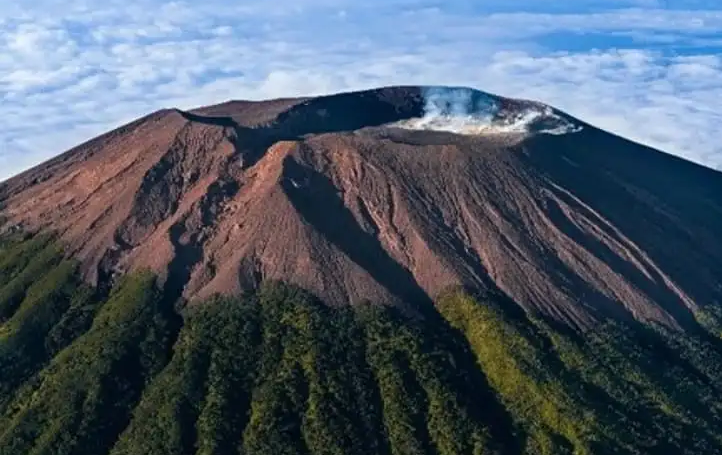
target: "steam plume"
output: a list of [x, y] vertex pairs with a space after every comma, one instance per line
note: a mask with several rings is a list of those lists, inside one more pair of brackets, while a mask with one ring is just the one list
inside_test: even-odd
[[548, 106], [538, 103], [516, 101], [505, 103], [499, 98], [484, 92], [463, 87], [426, 87], [423, 92], [425, 102], [424, 117], [402, 122], [395, 125], [403, 128], [414, 129], [444, 131], [460, 134], [483, 134], [506, 133], [537, 134], [567, 134], [580, 131], [581, 127], [562, 117]]

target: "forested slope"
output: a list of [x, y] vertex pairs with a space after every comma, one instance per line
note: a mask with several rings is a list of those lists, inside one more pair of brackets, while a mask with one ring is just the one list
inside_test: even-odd
[[180, 316], [158, 289], [151, 273], [126, 275], [108, 295], [100, 294], [79, 281], [75, 262], [64, 260], [59, 246], [49, 237], [4, 239], [0, 245], [0, 455], [256, 454], [343, 455], [389, 454], [707, 454], [722, 453], [722, 345], [719, 321], [713, 310], [699, 316], [700, 330], [683, 333], [649, 326], [609, 323], [582, 334], [526, 313], [502, 295], [490, 292], [471, 295], [456, 290], [442, 295], [423, 317], [411, 317], [383, 305], [331, 308], [304, 291], [281, 283], [266, 283], [259, 291], [234, 298], [214, 298], [182, 309]]

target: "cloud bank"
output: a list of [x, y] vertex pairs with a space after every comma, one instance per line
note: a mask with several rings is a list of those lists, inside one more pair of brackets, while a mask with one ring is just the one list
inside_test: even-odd
[[542, 6], [525, 0], [484, 2], [483, 8], [467, 1], [390, 0], [381, 4], [323, 0], [278, 1], [273, 4], [252, 0], [236, 7], [218, 0], [163, 2], [152, 0], [108, 0], [99, 5], [88, 0], [36, 1], [31, 6], [0, 0], [0, 176], [1, 180], [57, 154], [78, 143], [156, 109], [168, 107], [190, 108], [235, 99], [254, 99], [326, 93], [396, 84], [470, 86], [507, 96], [539, 100], [610, 131], [712, 167], [722, 168], [722, 145], [718, 138], [722, 87], [722, 9], [710, 1], [685, 1], [682, 8], [668, 9], [664, 0], [581, 0], [572, 6]]

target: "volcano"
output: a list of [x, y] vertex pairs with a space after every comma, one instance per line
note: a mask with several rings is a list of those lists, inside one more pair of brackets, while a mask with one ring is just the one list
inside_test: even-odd
[[722, 173], [614, 136], [542, 103], [504, 98], [464, 87], [390, 87], [314, 98], [237, 101], [192, 110], [164, 109], [88, 142], [0, 184], [0, 455], [600, 455], [722, 455]]
[[237, 101], [190, 111], [161, 110], [82, 145], [0, 185], [0, 199], [7, 228], [57, 232], [71, 256], [80, 260], [85, 281], [109, 288], [117, 275], [146, 268], [156, 272], [164, 286], [190, 302], [217, 294], [231, 295], [257, 287], [263, 280], [280, 280], [302, 286], [334, 306], [375, 300], [409, 306], [424, 305], [448, 287], [498, 288], [527, 310], [539, 311], [576, 327], [587, 327], [604, 318], [632, 318], [678, 327], [690, 322], [699, 306], [722, 303], [722, 244], [718, 239], [722, 228], [722, 177], [720, 173], [611, 135], [540, 103], [503, 98], [467, 88], [429, 87], [395, 87], [314, 98], [257, 102]]

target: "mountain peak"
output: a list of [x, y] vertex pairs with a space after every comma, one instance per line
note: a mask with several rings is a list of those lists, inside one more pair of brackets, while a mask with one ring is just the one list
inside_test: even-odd
[[507, 133], [514, 134], [565, 134], [581, 131], [581, 125], [569, 116], [541, 103], [502, 97], [468, 87], [440, 86], [394, 86], [375, 89], [343, 93], [312, 98], [281, 99], [264, 102], [234, 101], [191, 111], [186, 115], [198, 115], [218, 119], [232, 119], [242, 126], [257, 128], [267, 127], [290, 136], [359, 130], [363, 128], [384, 126], [429, 131], [439, 131], [471, 135]]

